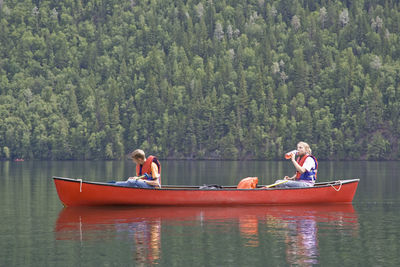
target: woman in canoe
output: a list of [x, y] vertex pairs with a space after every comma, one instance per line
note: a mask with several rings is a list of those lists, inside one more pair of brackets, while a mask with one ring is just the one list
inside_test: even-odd
[[[299, 142], [297, 145], [297, 153], [292, 153], [290, 158], [297, 172], [291, 177], [285, 175], [284, 180], [279, 180], [275, 183], [286, 181], [276, 187], [310, 187], [314, 185], [317, 176], [318, 164], [317, 160], [311, 153], [311, 148], [307, 143], [303, 142]], [[295, 159], [296, 155], [298, 156], [297, 160]]]
[[144, 188], [161, 188], [161, 164], [155, 156], [150, 156], [146, 159], [144, 151], [140, 149], [137, 149], [131, 153], [131, 157], [133, 161], [136, 165], [136, 176], [132, 177], [129, 177], [127, 181], [117, 182], [114, 184], [124, 186]]

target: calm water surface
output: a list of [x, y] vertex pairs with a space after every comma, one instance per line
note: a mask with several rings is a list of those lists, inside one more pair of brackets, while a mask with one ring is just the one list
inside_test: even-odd
[[[319, 181], [325, 181], [350, 178], [361, 178], [353, 204], [348, 205], [219, 207], [157, 207], [67, 208], [63, 208], [58, 198], [51, 176], [62, 176], [94, 181], [122, 180], [133, 175], [134, 167], [130, 161], [63, 162], [35, 161], [31, 162], [0, 162], [0, 266], [233, 266], [341, 266], [400, 266], [400, 260], [400, 211], [399, 178], [400, 166], [398, 162], [320, 162]], [[294, 169], [289, 162], [183, 161], [163, 161], [163, 184], [193, 185], [214, 184], [234, 185], [247, 176], [258, 176], [261, 184], [269, 184], [282, 177], [293, 173]]]

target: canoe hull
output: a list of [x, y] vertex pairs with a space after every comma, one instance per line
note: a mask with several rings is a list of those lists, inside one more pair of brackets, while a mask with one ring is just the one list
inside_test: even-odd
[[102, 206], [106, 205], [163, 206], [228, 205], [264, 205], [330, 203], [351, 203], [355, 194], [359, 180], [358, 179], [341, 181], [334, 184], [327, 183], [324, 185], [308, 188], [272, 189], [265, 189], [261, 188], [253, 189], [230, 189], [214, 190], [185, 187], [165, 187], [161, 189], [150, 189], [123, 187], [105, 183], [85, 182], [78, 179], [73, 179], [57, 177], [53, 177], [57, 191], [59, 197], [64, 206]]

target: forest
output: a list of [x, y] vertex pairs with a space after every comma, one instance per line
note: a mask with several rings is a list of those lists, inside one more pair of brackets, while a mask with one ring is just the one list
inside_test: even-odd
[[400, 160], [400, 4], [395, 0], [170, 0], [65, 0], [61, 1], [35, 0], [0, 0], [0, 160], [24, 159], [53, 160], [105, 160], [124, 159], [132, 150], [139, 148], [162, 159], [275, 160], [279, 160], [301, 140], [309, 143], [315, 156], [322, 160]]

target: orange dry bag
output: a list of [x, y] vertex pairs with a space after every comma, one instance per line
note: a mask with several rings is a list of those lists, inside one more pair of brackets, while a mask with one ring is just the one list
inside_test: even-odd
[[252, 189], [256, 188], [256, 187], [258, 183], [258, 178], [256, 177], [249, 177], [242, 179], [239, 183], [236, 189]]

